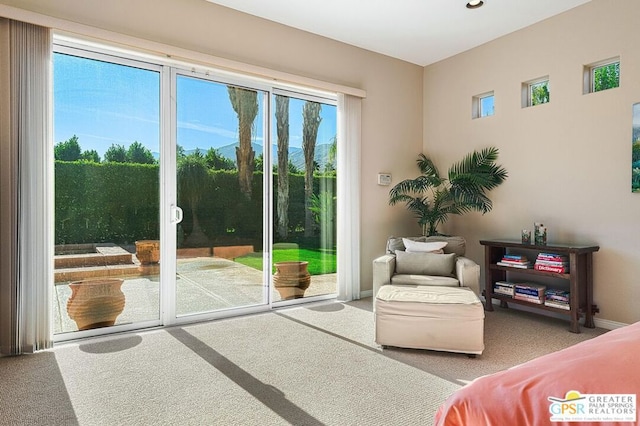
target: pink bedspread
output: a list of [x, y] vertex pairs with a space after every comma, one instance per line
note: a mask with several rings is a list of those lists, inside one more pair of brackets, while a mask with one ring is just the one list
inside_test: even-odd
[[543, 356], [507, 370], [479, 378], [450, 396], [439, 409], [435, 418], [435, 426], [517, 426], [564, 425], [568, 426], [603, 425], [638, 425], [638, 418], [635, 412], [636, 422], [587, 422], [551, 421], [550, 397], [560, 400], [569, 399], [568, 391], [576, 391], [580, 394], [633, 394], [640, 400], [640, 322], [611, 331], [560, 351]]

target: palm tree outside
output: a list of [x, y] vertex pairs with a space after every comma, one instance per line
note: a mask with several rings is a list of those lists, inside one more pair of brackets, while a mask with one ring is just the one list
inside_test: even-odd
[[255, 152], [251, 144], [252, 138], [252, 129], [258, 110], [257, 92], [255, 91], [232, 86], [228, 86], [228, 90], [229, 96], [232, 106], [238, 117], [238, 129], [239, 145], [236, 149], [236, 155], [238, 170], [238, 176], [241, 190], [250, 200], [252, 193], [252, 181], [255, 164]]
[[287, 240], [289, 222], [288, 218], [289, 196], [289, 101], [289, 97], [280, 95], [276, 95], [275, 99], [276, 107], [275, 111], [277, 138], [278, 171], [277, 210], [277, 235], [283, 240]]
[[302, 146], [304, 154], [305, 164], [305, 234], [308, 237], [313, 235], [315, 223], [313, 213], [311, 209], [312, 205], [314, 162], [315, 152], [318, 130], [321, 120], [320, 114], [321, 108], [321, 104], [316, 102], [306, 101], [303, 107], [302, 113], [303, 117], [303, 137]]

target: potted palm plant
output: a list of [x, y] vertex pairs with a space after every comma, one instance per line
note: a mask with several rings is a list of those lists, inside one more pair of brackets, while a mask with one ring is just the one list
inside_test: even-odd
[[492, 210], [492, 202], [485, 193], [500, 185], [507, 178], [507, 172], [502, 166], [495, 164], [498, 157], [498, 148], [490, 147], [478, 151], [474, 151], [450, 167], [446, 178], [442, 177], [434, 163], [425, 154], [420, 154], [417, 162], [421, 175], [413, 179], [404, 180], [393, 187], [389, 194], [389, 204], [405, 203], [408, 210], [415, 214], [422, 229], [423, 235], [438, 235], [437, 229], [439, 225], [445, 223], [451, 214], [459, 215], [472, 211], [478, 211], [484, 214]]

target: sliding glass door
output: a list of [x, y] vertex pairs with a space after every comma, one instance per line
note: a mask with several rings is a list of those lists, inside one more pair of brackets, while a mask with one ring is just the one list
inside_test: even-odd
[[54, 115], [55, 243], [53, 296], [54, 334], [63, 335], [73, 332], [98, 329], [108, 326], [120, 329], [160, 324], [159, 246], [160, 230], [160, 192], [159, 181], [161, 67], [88, 52], [59, 48], [54, 55]]
[[274, 301], [282, 301], [317, 296], [333, 295], [337, 292], [336, 265], [337, 254], [336, 235], [337, 193], [336, 189], [337, 169], [336, 165], [337, 151], [336, 106], [326, 99], [283, 91], [275, 91], [272, 100], [273, 185], [274, 211], [272, 255], [274, 278]]
[[104, 52], [89, 51], [72, 46], [56, 46], [54, 57], [55, 188], [55, 226], [54, 333], [59, 340], [160, 325], [175, 324], [263, 310], [304, 299], [336, 297], [336, 265], [337, 144], [336, 105], [332, 99], [277, 89], [264, 82], [221, 76]]
[[182, 317], [237, 308], [268, 304], [268, 280], [262, 268], [266, 230], [267, 207], [264, 201], [265, 174], [264, 165], [265, 92], [220, 82], [201, 76], [186, 75], [174, 71], [176, 113], [177, 201], [183, 212], [183, 221], [177, 226], [176, 277], [175, 305], [177, 317]]

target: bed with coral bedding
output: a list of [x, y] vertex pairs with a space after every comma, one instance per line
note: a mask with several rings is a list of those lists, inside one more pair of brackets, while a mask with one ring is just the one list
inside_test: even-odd
[[[587, 416], [620, 414], [627, 410], [627, 415], [634, 411], [629, 400], [603, 400], [606, 404], [597, 408], [594, 397], [577, 400], [572, 399], [585, 395], [624, 394], [640, 395], [640, 321], [609, 332], [559, 351], [543, 356], [501, 372], [481, 377], [455, 392], [439, 408], [435, 417], [435, 426], [492, 426], [589, 425], [638, 425], [637, 413], [633, 413], [634, 422], [584, 421], [577, 423], [571, 421], [571, 402], [578, 404], [589, 400]], [[566, 415], [562, 421], [551, 421], [552, 411]]]

